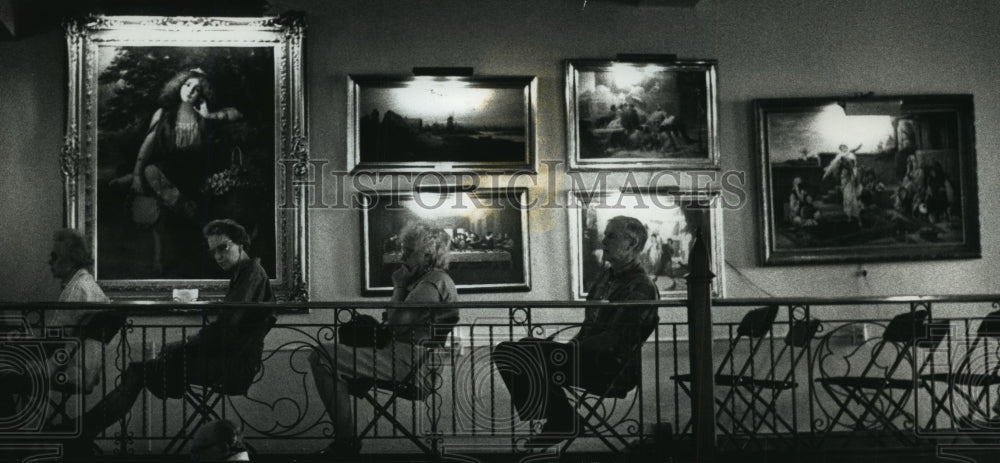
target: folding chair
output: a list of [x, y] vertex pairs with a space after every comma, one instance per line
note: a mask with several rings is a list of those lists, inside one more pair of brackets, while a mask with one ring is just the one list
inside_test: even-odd
[[[751, 399], [744, 396], [738, 387], [752, 382], [756, 367], [754, 359], [766, 340], [765, 335], [771, 331], [778, 312], [778, 306], [767, 306], [750, 310], [742, 319], [737, 329], [737, 336], [733, 338], [714, 376], [715, 386], [729, 388], [724, 398], [714, 398], [717, 406], [716, 417], [717, 421], [724, 413], [731, 418], [733, 425], [748, 435], [753, 434], [753, 429], [745, 425], [736, 414], [734, 401], [738, 396], [744, 404], [752, 403]], [[670, 377], [691, 398], [692, 374], [681, 374]], [[745, 337], [749, 345], [749, 353], [740, 365], [736, 366], [737, 351]], [[730, 437], [735, 438], [736, 429], [719, 428]], [[681, 434], [689, 432], [694, 422], [690, 420], [682, 429]]]
[[[384, 418], [401, 434], [429, 456], [439, 455], [437, 440], [433, 440], [431, 446], [426, 445], [416, 434], [394, 416], [394, 411], [390, 408], [398, 398], [414, 402], [426, 402], [431, 397], [433, 390], [425, 386], [429, 382], [433, 382], [439, 374], [439, 363], [434, 359], [445, 346], [459, 320], [459, 316], [449, 317], [431, 325], [431, 339], [422, 344], [426, 349], [420, 363], [402, 379], [397, 381], [379, 379], [361, 376], [357, 377], [341, 376], [346, 380], [350, 394], [371, 404], [374, 410], [374, 416], [364, 429], [358, 433], [358, 440], [363, 439], [376, 429], [379, 420]], [[430, 435], [438, 435], [438, 403], [428, 404], [430, 411]], [[389, 396], [383, 402], [377, 398], [380, 392]], [[424, 372], [430, 376], [422, 381], [419, 375]], [[427, 366], [425, 371], [420, 366]]]
[[[200, 385], [188, 384], [182, 400], [192, 407], [192, 411], [186, 418], [181, 428], [172, 438], [164, 450], [164, 454], [178, 454], [193, 437], [198, 428], [207, 422], [226, 418], [224, 398], [228, 396], [240, 396], [245, 395], [255, 380], [263, 366], [259, 357], [255, 367], [244, 372], [238, 377], [223, 377], [221, 382]], [[270, 317], [255, 333], [249, 333], [243, 338], [247, 344], [262, 342], [276, 322], [276, 318]], [[252, 454], [256, 450], [248, 443], [244, 443]], [[215, 410], [221, 402], [223, 410], [221, 414]]]
[[[590, 434], [578, 432], [566, 439], [560, 446], [556, 455], [562, 455], [577, 438], [583, 436], [590, 436], [597, 437], [614, 453], [618, 453], [628, 446], [627, 438], [617, 431], [607, 417], [600, 414], [601, 403], [607, 399], [617, 400], [626, 398], [630, 392], [637, 389], [642, 379], [642, 367], [641, 351], [647, 339], [657, 327], [659, 322], [659, 317], [654, 310], [652, 316], [640, 321], [638, 341], [632, 346], [628, 355], [628, 359], [616, 373], [611, 382], [602, 390], [590, 390], [581, 386], [569, 386], [564, 389], [569, 391], [572, 398], [578, 405], [577, 412], [585, 429], [589, 429]], [[625, 373], [631, 368], [636, 368], [638, 373], [633, 376], [639, 378], [638, 382], [626, 381]], [[621, 447], [620, 449], [608, 438], [613, 438]], [[597, 420], [596, 424], [590, 421]]]
[[[776, 440], [783, 441], [782, 432], [794, 435], [798, 433], [794, 399], [791, 423], [779, 414], [777, 408], [778, 399], [784, 392], [797, 388], [798, 384], [795, 380], [797, 369], [802, 359], [806, 358], [810, 352], [809, 347], [820, 327], [821, 323], [817, 318], [806, 320], [792, 320], [780, 351], [769, 358], [770, 368], [762, 377], [748, 376], [732, 382], [747, 390], [751, 400], [744, 402], [747, 408], [736, 421], [743, 424], [749, 415], [751, 419], [751, 428], [743, 445], [738, 445], [743, 450], [752, 442], [756, 442], [762, 447], [758, 438], [762, 429], [766, 426]], [[784, 364], [788, 364], [788, 370], [779, 376], [778, 368]], [[718, 446], [722, 447], [725, 443], [721, 442]], [[721, 409], [717, 414], [717, 418], [721, 413]], [[758, 409], [759, 404], [764, 410]], [[787, 354], [788, 361], [784, 362]]]
[[[911, 436], [907, 436], [895, 423], [901, 416], [905, 422], [915, 423], [915, 416], [904, 409], [917, 387], [916, 375], [926, 366], [926, 361], [919, 364], [914, 359], [917, 344], [932, 351], [939, 345], [943, 335], [928, 338], [928, 313], [922, 309], [898, 315], [891, 320], [878, 341], [874, 343], [863, 368], [858, 375], [833, 376], [815, 379], [836, 403], [837, 409], [818, 445], [822, 445], [845, 415], [854, 422], [846, 427], [852, 429], [845, 446], [859, 433], [869, 431], [871, 426], [879, 426], [905, 445], [914, 445], [917, 441]], [[875, 431], [874, 436], [881, 443], [881, 433]], [[881, 356], [887, 352], [892, 358], [887, 361]], [[830, 339], [831, 331], [823, 341]]]
[[[926, 423], [925, 429], [935, 429], [938, 415], [943, 412], [950, 418], [955, 429], [960, 429], [965, 434], [997, 433], [1000, 429], [1000, 422], [997, 417], [991, 417], [990, 388], [1000, 384], [1000, 311], [995, 311], [984, 317], [976, 331], [976, 338], [970, 342], [951, 343], [952, 347], [967, 346], [963, 352], [951, 352], [950, 355], [962, 355], [957, 365], [945, 372], [935, 372], [919, 375], [922, 385], [930, 394], [932, 404], [930, 417]], [[944, 383], [946, 386], [939, 397], [935, 383]], [[961, 416], [956, 412], [960, 406], [966, 413]], [[953, 359], [949, 357], [948, 361], [949, 367]], [[956, 401], [961, 403], [956, 408]]]

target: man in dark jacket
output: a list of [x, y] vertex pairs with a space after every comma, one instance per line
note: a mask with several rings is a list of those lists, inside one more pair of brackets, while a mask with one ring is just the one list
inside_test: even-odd
[[[576, 415], [563, 390], [564, 386], [580, 386], [592, 393], [603, 394], [610, 390], [626, 391], [635, 387], [640, 379], [638, 362], [630, 361], [658, 322], [657, 305], [619, 307], [587, 307], [583, 326], [569, 344], [532, 338], [500, 343], [493, 352], [492, 359], [511, 394], [511, 398], [522, 420], [546, 418], [541, 435], [534, 443], [545, 445], [555, 444], [580, 430], [576, 420]], [[617, 302], [659, 300], [658, 290], [639, 263], [638, 257], [648, 237], [644, 224], [634, 218], [617, 215], [608, 222], [602, 243], [604, 260], [608, 264], [590, 287], [587, 300]]]

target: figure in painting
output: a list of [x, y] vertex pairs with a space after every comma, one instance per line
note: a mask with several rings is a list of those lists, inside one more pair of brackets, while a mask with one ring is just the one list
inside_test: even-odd
[[842, 143], [839, 147], [837, 155], [825, 169], [823, 177], [825, 179], [834, 175], [840, 176], [840, 171], [846, 169], [857, 170], [857, 162], [856, 153], [862, 147], [862, 143], [853, 149], [849, 149], [848, 145]]
[[205, 151], [209, 142], [206, 127], [207, 121], [236, 121], [243, 115], [235, 108], [226, 108], [213, 112], [209, 111], [208, 104], [212, 91], [205, 73], [198, 68], [178, 73], [165, 84], [158, 99], [159, 108], [153, 115], [146, 135], [139, 150], [132, 173], [111, 181], [112, 186], [128, 185], [132, 193], [139, 196], [154, 195], [158, 201], [169, 209], [193, 220], [197, 220], [199, 203], [196, 199], [199, 194], [205, 180], [198, 169], [192, 168], [204, 164]]

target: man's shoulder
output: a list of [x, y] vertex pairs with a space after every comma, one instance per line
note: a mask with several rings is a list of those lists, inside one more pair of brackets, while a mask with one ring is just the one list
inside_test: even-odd
[[622, 287], [627, 291], [627, 295], [623, 293], [622, 297], [630, 299], [653, 300], [659, 300], [659, 291], [654, 283], [648, 275], [641, 267], [638, 267], [620, 276]]

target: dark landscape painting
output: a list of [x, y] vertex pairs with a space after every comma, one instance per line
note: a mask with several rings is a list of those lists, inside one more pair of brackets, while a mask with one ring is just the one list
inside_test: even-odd
[[521, 168], [530, 167], [532, 154], [528, 82], [523, 80], [488, 83], [465, 80], [445, 80], [415, 79], [402, 82], [377, 80], [373, 82], [357, 77], [357, 122], [355, 167], [373, 167], [428, 166]]

